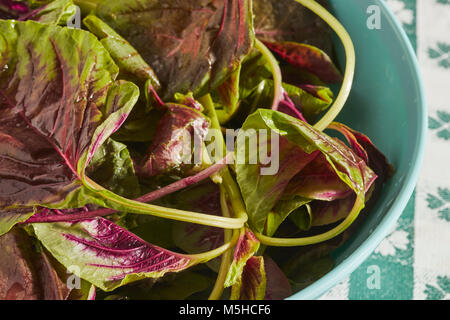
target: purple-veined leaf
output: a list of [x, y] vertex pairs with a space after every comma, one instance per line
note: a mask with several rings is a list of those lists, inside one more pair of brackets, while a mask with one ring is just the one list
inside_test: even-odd
[[[306, 152], [284, 137], [280, 135], [279, 142], [278, 154], [279, 164], [278, 169], [276, 173], [271, 175], [261, 175], [261, 169], [265, 165], [257, 164], [252, 165], [247, 155], [245, 161], [240, 161], [246, 165], [236, 164], [237, 179], [249, 214], [249, 221], [253, 229], [261, 232], [265, 225], [268, 214], [280, 198], [289, 181], [311, 161], [317, 156], [318, 152]], [[251, 133], [250, 140], [258, 135], [257, 131], [246, 130], [255, 128], [247, 121], [240, 132]], [[243, 143], [238, 143], [236, 152], [238, 153], [237, 159], [239, 159], [239, 154], [245, 154], [246, 145]], [[257, 151], [265, 144], [271, 144], [270, 140], [264, 141], [258, 140]], [[278, 133], [271, 131], [272, 135]]]
[[0, 0], [0, 18], [3, 19], [12, 19], [17, 18], [21, 15], [27, 14], [30, 10], [27, 3], [22, 1], [4, 0]]
[[218, 0], [196, 1], [166, 0], [162, 1], [148, 0], [133, 0], [126, 2], [116, 0], [101, 2], [97, 7], [95, 14], [117, 31], [124, 38], [139, 52], [147, 63], [154, 69], [162, 84], [162, 100], [172, 100], [175, 93], [184, 93], [193, 92], [197, 95], [202, 95], [211, 91], [223, 82], [232, 73], [252, 47], [254, 34], [251, 1], [245, 0]]
[[191, 108], [182, 105], [172, 104], [166, 104], [167, 111], [159, 123], [153, 141], [148, 151], [148, 154], [137, 168], [138, 175], [144, 177], [150, 177], [169, 173], [182, 175], [189, 174], [196, 170], [201, 169], [202, 163], [203, 142], [207, 134], [209, 126], [208, 120], [199, 112]]
[[159, 278], [170, 272], [178, 272], [186, 269], [195, 264], [201, 262], [189, 256], [175, 253], [153, 245], [144, 241], [125, 229], [103, 218], [95, 218], [81, 221], [77, 223], [57, 223], [37, 224], [33, 225], [36, 236], [53, 256], [66, 267], [71, 266], [77, 276], [88, 281], [104, 291], [110, 291], [125, 284], [145, 278]]
[[224, 283], [224, 287], [229, 287], [235, 285], [237, 281], [241, 278], [242, 274], [247, 262], [258, 250], [260, 246], [260, 242], [255, 236], [249, 229], [245, 229], [241, 234], [239, 238], [234, 252], [233, 259], [226, 278]]
[[23, 230], [18, 229], [14, 229], [7, 234], [0, 237], [0, 300], [62, 300], [67, 298], [70, 290], [61, 280], [52, 265], [45, 252], [39, 252], [33, 247], [32, 240]]
[[217, 87], [217, 90], [212, 93], [212, 97], [215, 102], [215, 107], [218, 118], [220, 122], [224, 124], [234, 117], [238, 110], [240, 99], [240, 85], [241, 69], [242, 65], [238, 65], [240, 66], [229, 76], [227, 80]]
[[201, 112], [203, 111], [203, 107], [194, 97], [192, 92], [187, 93], [189, 94], [184, 94], [176, 93], [175, 95], [175, 99], [177, 102], [178, 103], [194, 109]]
[[302, 115], [308, 120], [308, 123], [311, 123], [316, 120], [317, 116], [321, 114], [324, 111], [332, 104], [334, 96], [332, 91], [328, 87], [308, 85], [302, 85], [298, 87], [290, 85], [285, 84], [285, 89], [293, 102], [297, 109], [301, 110]]
[[278, 228], [284, 220], [288, 217], [293, 218], [293, 214], [295, 217], [293, 220], [296, 225], [302, 230], [307, 230], [310, 228], [312, 221], [312, 217], [309, 210], [303, 210], [304, 205], [305, 206], [312, 201], [311, 200], [294, 195], [295, 196], [287, 196], [283, 195], [281, 198], [267, 215], [267, 219], [264, 227], [264, 231], [266, 235], [271, 236], [276, 232]]
[[[290, 0], [253, 0], [253, 7], [255, 18], [254, 24], [257, 37], [262, 40], [266, 41], [275, 42], [290, 41], [310, 44], [319, 48], [330, 54], [333, 48], [332, 39], [332, 31], [325, 21], [313, 12], [300, 4]], [[327, 0], [317, 0], [321, 5], [327, 7]]]
[[[247, 209], [251, 226], [258, 232], [263, 231], [268, 214], [281, 198], [290, 181], [320, 154], [326, 159], [339, 179], [354, 193], [358, 196], [362, 203], [365, 203], [365, 194], [376, 176], [363, 160], [352, 150], [343, 143], [316, 130], [308, 124], [283, 113], [271, 110], [260, 109], [248, 117], [241, 131], [257, 130], [271, 130], [273, 134], [277, 134], [282, 137], [280, 141], [280, 155], [283, 151], [283, 141], [286, 140], [291, 146], [290, 150], [298, 155], [295, 161], [287, 161], [285, 167], [283, 157], [280, 156], [280, 170], [275, 174], [269, 177], [261, 176], [259, 172], [260, 165], [252, 164], [247, 160], [244, 165], [237, 163], [236, 168], [237, 178]], [[278, 182], [284, 174], [284, 169], [287, 165], [292, 174], [281, 180], [282, 184]], [[245, 145], [237, 146], [238, 158], [239, 160], [239, 152], [245, 152]], [[299, 162], [304, 162], [297, 170], [291, 171]], [[362, 205], [357, 209], [363, 209]], [[244, 151], [239, 149], [244, 147]]]
[[137, 99], [139, 91], [134, 84], [115, 80], [118, 70], [111, 58], [98, 41], [89, 33], [79, 30], [45, 25], [34, 22], [0, 21], [0, 33], [5, 44], [0, 47], [1, 54], [0, 65], [0, 156], [0, 215], [12, 209], [31, 208], [38, 205], [60, 208], [81, 207], [88, 203], [105, 204], [105, 200], [97, 198], [85, 186], [85, 170], [95, 152], [111, 134], [117, 130], [125, 120]]
[[138, 52], [124, 39], [121, 36], [105, 23], [94, 15], [90, 15], [83, 20], [84, 25], [94, 34], [95, 34], [102, 44], [108, 51], [116, 63], [119, 67], [122, 77], [129, 78], [138, 82], [143, 83], [151, 89], [155, 90], [159, 89], [160, 85], [158, 78], [152, 68], [146, 63]]
[[284, 191], [284, 196], [289, 196], [296, 195], [304, 198], [327, 201], [331, 201], [337, 199], [341, 199], [346, 197], [353, 193], [352, 189], [340, 179], [332, 166], [327, 160], [325, 156], [323, 154], [319, 155], [312, 161], [300, 172], [294, 176]]
[[275, 262], [267, 255], [264, 255], [264, 267], [266, 275], [266, 291], [265, 295], [264, 300], [282, 300], [292, 295], [292, 290], [289, 281], [285, 275]]
[[264, 258], [261, 256], [253, 256], [248, 259], [244, 267], [241, 275], [233, 286], [232, 285], [230, 300], [263, 300], [265, 296], [266, 292], [266, 275], [264, 267]]
[[351, 147], [369, 166], [378, 176], [379, 183], [383, 183], [394, 174], [394, 168], [389, 162], [385, 155], [379, 150], [367, 136], [348, 127], [340, 123], [335, 122], [329, 127], [342, 133], [345, 137], [349, 143]]
[[343, 219], [348, 215], [352, 208], [354, 204], [355, 200], [355, 196], [352, 194], [344, 198], [331, 201], [315, 201], [311, 202], [312, 222], [312, 226], [321, 226], [328, 225], [334, 223]]
[[322, 81], [326, 83], [336, 83], [342, 80], [342, 76], [330, 58], [326, 53], [319, 49], [310, 45], [293, 42], [265, 42], [265, 45], [285, 61], [295, 67], [309, 72], [317, 76]]
[[32, 1], [22, 1], [0, 0], [0, 19], [15, 19], [21, 21], [32, 20], [47, 24], [64, 24], [76, 13], [76, 8], [72, 0], [54, 0]]
[[299, 110], [291, 99], [286, 92], [283, 92], [283, 98], [280, 102], [278, 106], [278, 111], [282, 112], [288, 115], [296, 118], [302, 121], [307, 122], [307, 121], [300, 110]]

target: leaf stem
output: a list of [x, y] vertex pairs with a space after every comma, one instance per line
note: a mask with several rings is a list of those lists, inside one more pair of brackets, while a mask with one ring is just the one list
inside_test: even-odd
[[312, 11], [325, 21], [336, 33], [341, 40], [345, 49], [346, 59], [346, 65], [344, 77], [341, 89], [334, 103], [323, 117], [314, 126], [315, 129], [322, 131], [326, 129], [334, 120], [342, 110], [349, 96], [351, 90], [354, 77], [356, 60], [355, 49], [350, 36], [341, 23], [322, 6], [313, 0], [294, 0]]
[[[236, 218], [243, 218], [248, 219], [246, 208], [241, 196], [239, 187], [233, 178], [228, 168], [221, 171], [223, 182], [221, 186], [221, 203], [222, 211], [225, 216], [229, 215], [228, 208], [228, 204], [225, 197], [225, 193], [228, 195], [232, 208]], [[231, 264], [232, 250], [239, 238], [240, 230], [233, 230], [232, 238], [228, 244], [232, 244], [224, 251], [217, 279], [209, 298], [210, 300], [219, 299], [223, 291], [226, 277]], [[211, 97], [209, 94], [199, 99], [211, 121], [211, 128], [221, 132], [221, 126]], [[217, 148], [226, 150], [225, 142], [221, 134], [222, 139], [215, 141]]]
[[[223, 180], [223, 185], [225, 188], [230, 200], [234, 214], [235, 214], [236, 218], [245, 218], [246, 222], [248, 217], [245, 206], [241, 197], [240, 190], [237, 184], [233, 178], [228, 168], [224, 168], [221, 173]], [[211, 129], [218, 130], [218, 132], [221, 132], [221, 126], [216, 113], [215, 109], [214, 104], [210, 95], [209, 94], [199, 99], [199, 102], [202, 104], [211, 120]], [[225, 142], [222, 135], [222, 138], [215, 142], [218, 148], [226, 151]]]
[[272, 110], [278, 110], [279, 105], [283, 98], [284, 90], [282, 84], [282, 75], [280, 67], [278, 62], [272, 53], [260, 40], [256, 39], [255, 42], [255, 46], [261, 53], [266, 59], [269, 63], [273, 75], [274, 87], [274, 96], [272, 106]]
[[[165, 217], [171, 215], [174, 220], [184, 219], [183, 221], [220, 227], [227, 228], [240, 228], [245, 223], [244, 219], [235, 219], [229, 218], [225, 220], [221, 217], [178, 210], [149, 205], [145, 205], [151, 208], [161, 217]], [[155, 191], [140, 197], [133, 201], [134, 203], [145, 202], [150, 202], [155, 200], [203, 180], [225, 168], [227, 164], [234, 158], [231, 152], [223, 159], [199, 173], [193, 176], [181, 180]], [[26, 223], [41, 223], [58, 222], [77, 221], [89, 218], [111, 215], [119, 211], [105, 208], [98, 210], [76, 214], [64, 215], [56, 215], [54, 216], [30, 218]], [[236, 222], [236, 227], [231, 227], [229, 224], [233, 221]], [[91, 184], [96, 184], [91, 181]], [[185, 216], [187, 215], [191, 218]], [[228, 227], [224, 225], [229, 225]]]
[[74, 4], [80, 7], [82, 13], [86, 15], [90, 13], [96, 9], [98, 5], [101, 0], [74, 0]]
[[[221, 263], [214, 287], [208, 299], [211, 300], [215, 300], [219, 299], [222, 295], [224, 288], [224, 283], [226, 279], [228, 271], [230, 267], [232, 258], [232, 252], [231, 248], [223, 253]], [[226, 192], [223, 186], [220, 186], [221, 192], [220, 196], [220, 200], [222, 211], [223, 216], [231, 217], [226, 196]], [[238, 229], [233, 231], [230, 230], [224, 230], [224, 242], [226, 243], [231, 242], [232, 237], [239, 233]]]
[[358, 216], [360, 212], [364, 206], [364, 200], [358, 196], [353, 207], [351, 211], [345, 220], [340, 224], [334, 228], [322, 234], [314, 236], [301, 238], [275, 238], [269, 237], [259, 233], [255, 233], [256, 237], [259, 239], [262, 244], [269, 246], [286, 247], [299, 246], [303, 246], [315, 244], [323, 242], [331, 239], [337, 236], [346, 230], [354, 221]]

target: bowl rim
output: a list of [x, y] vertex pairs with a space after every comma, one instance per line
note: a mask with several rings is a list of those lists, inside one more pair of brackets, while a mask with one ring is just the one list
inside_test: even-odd
[[396, 198], [381, 221], [367, 239], [352, 253], [338, 265], [329, 272], [312, 284], [287, 298], [287, 300], [302, 300], [317, 299], [351, 273], [365, 261], [387, 235], [404, 210], [413, 193], [420, 174], [425, 152], [426, 136], [428, 126], [427, 105], [425, 93], [425, 89], [416, 54], [407, 35], [400, 23], [384, 1], [378, 0], [374, 0], [380, 7], [384, 15], [399, 37], [406, 52], [407, 59], [415, 76], [416, 85], [420, 99], [418, 103], [420, 107], [421, 118], [419, 118], [418, 137], [412, 159], [413, 166], [406, 172], [404, 183], [400, 189]]

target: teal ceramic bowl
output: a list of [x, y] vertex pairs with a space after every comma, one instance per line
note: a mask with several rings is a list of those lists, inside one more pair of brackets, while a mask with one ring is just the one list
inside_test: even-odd
[[[424, 89], [414, 51], [403, 29], [382, 0], [330, 0], [332, 12], [344, 26], [351, 36], [355, 46], [357, 61], [355, 80], [350, 98], [338, 120], [368, 135], [373, 141], [387, 156], [396, 168], [396, 173], [385, 186], [375, 206], [364, 212], [365, 217], [359, 229], [345, 245], [332, 255], [336, 263], [332, 270], [311, 285], [293, 295], [288, 299], [314, 299], [319, 297], [358, 267], [375, 249], [392, 228], [406, 206], [415, 188], [423, 158], [427, 123], [427, 116]], [[381, 29], [369, 30], [367, 26], [368, 13], [367, 8], [372, 5], [377, 5], [381, 12]], [[345, 66], [345, 57], [342, 52], [338, 52], [338, 60]], [[341, 45], [336, 41], [337, 51], [341, 50]]]

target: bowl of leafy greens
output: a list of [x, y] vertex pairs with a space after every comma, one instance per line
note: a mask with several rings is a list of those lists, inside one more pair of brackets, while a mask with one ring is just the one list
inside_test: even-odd
[[316, 298], [358, 266], [375, 248], [396, 221], [412, 193], [422, 159], [427, 118], [422, 87], [413, 50], [400, 26], [381, 0], [314, 1], [310, 0], [129, 0], [54, 0], [24, 1], [0, 0], [0, 299], [221, 299], [244, 300]]

